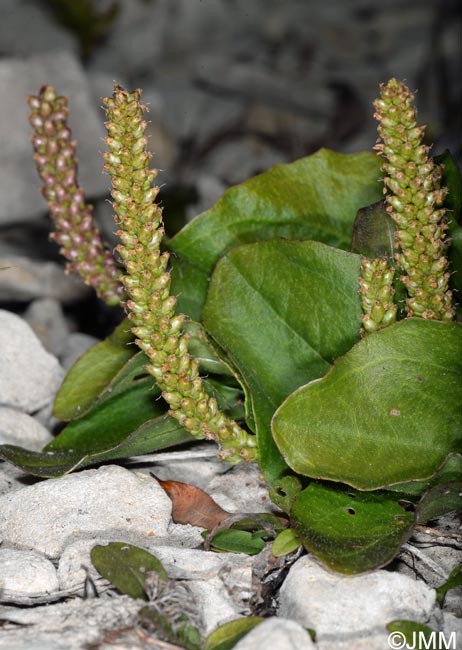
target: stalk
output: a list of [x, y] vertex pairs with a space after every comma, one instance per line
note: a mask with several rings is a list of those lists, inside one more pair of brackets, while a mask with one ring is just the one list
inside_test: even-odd
[[441, 170], [429, 156], [429, 148], [422, 143], [425, 126], [417, 126], [413, 95], [406, 85], [392, 78], [388, 83], [381, 85], [381, 97], [374, 102], [376, 111], [375, 116], [379, 122], [378, 130], [380, 136], [375, 148], [384, 158], [383, 169], [386, 175], [384, 179], [387, 209], [397, 225], [395, 246], [398, 250], [394, 257], [403, 274], [401, 278], [407, 290], [406, 311], [408, 316], [416, 316], [428, 319], [448, 321], [453, 320], [455, 313], [452, 303], [452, 293], [448, 287], [449, 278], [448, 263], [444, 253], [447, 249], [445, 211], [442, 205], [448, 189], [441, 187]]
[[170, 295], [170, 275], [167, 269], [170, 254], [160, 249], [164, 233], [161, 208], [154, 202], [160, 187], [152, 186], [158, 170], [150, 169], [151, 154], [147, 151], [146, 124], [143, 118], [144, 107], [140, 102], [141, 91], [128, 92], [119, 86], [115, 86], [113, 97], [105, 99], [108, 152], [104, 154], [106, 162], [104, 167], [111, 177], [115, 219], [120, 228], [117, 234], [121, 241], [117, 248], [126, 270], [122, 282], [128, 297], [125, 305], [132, 323], [137, 345], [148, 357], [151, 363], [146, 367], [158, 384], [173, 416], [195, 437], [215, 440], [220, 446], [220, 457], [231, 463], [255, 460], [257, 455], [255, 438], [229, 419], [219, 410], [216, 400], [208, 395], [199, 374], [199, 362], [188, 354], [188, 336], [181, 331], [185, 315], [175, 314], [176, 298]]
[[49, 236], [61, 246], [60, 251], [68, 261], [66, 271], [79, 274], [87, 285], [92, 286], [100, 298], [110, 305], [116, 305], [120, 303], [124, 295], [121, 279], [122, 273], [111, 252], [103, 243], [100, 232], [93, 222], [93, 206], [85, 203], [85, 196], [77, 181], [76, 141], [72, 141], [72, 135], [67, 123], [68, 110], [66, 97], [58, 96], [52, 86], [43, 86], [38, 96], [30, 96], [27, 101], [31, 110], [29, 120], [34, 129], [32, 141], [36, 166], [44, 185], [41, 190], [48, 204], [55, 231]]
[[393, 303], [394, 290], [392, 284], [395, 271], [392, 267], [389, 267], [387, 257], [377, 258], [371, 260], [363, 256], [361, 263], [359, 283], [360, 287], [359, 292], [363, 311], [362, 320], [363, 327], [360, 333], [364, 336], [367, 333], [371, 333], [388, 326], [396, 321], [397, 305]]

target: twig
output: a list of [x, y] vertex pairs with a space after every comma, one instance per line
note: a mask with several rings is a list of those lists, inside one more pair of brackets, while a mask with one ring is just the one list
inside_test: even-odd
[[419, 559], [428, 567], [438, 575], [447, 580], [449, 576], [449, 573], [433, 560], [427, 556], [423, 550], [416, 547], [407, 543], [402, 546], [402, 550], [404, 550], [408, 552]]

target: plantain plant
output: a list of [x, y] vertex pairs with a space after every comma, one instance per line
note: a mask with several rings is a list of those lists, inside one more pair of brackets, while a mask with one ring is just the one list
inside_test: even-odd
[[55, 415], [68, 424], [40, 454], [7, 444], [0, 447], [0, 455], [33, 475], [52, 478], [106, 460], [115, 460], [205, 438], [217, 442], [219, 456], [229, 462], [258, 462], [275, 502], [290, 518], [292, 545], [300, 542], [331, 569], [352, 574], [388, 564], [416, 525], [460, 507], [462, 487], [462, 330], [457, 318], [460, 284], [462, 183], [460, 171], [448, 152], [432, 160], [417, 122], [413, 96], [405, 85], [392, 78], [382, 89], [375, 105], [380, 135], [375, 153], [342, 154], [324, 150], [290, 164], [280, 165], [227, 191], [211, 209], [195, 218], [170, 240], [165, 241], [161, 208], [155, 202], [158, 192], [147, 144], [140, 91], [130, 93], [116, 85], [112, 98], [105, 99], [108, 135], [105, 169], [111, 177], [113, 204], [120, 242], [114, 257], [104, 248], [78, 185], [72, 140], [66, 121], [68, 103], [49, 86], [29, 100], [35, 158], [57, 231], [54, 237], [75, 270], [111, 305], [121, 304], [128, 315], [111, 336], [85, 353], [69, 372], [55, 401]]

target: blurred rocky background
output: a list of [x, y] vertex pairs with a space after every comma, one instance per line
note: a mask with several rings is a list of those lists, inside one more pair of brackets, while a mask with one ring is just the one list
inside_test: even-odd
[[237, 183], [278, 163], [289, 162], [325, 146], [347, 153], [371, 148], [376, 138], [371, 101], [377, 96], [379, 83], [395, 75], [417, 91], [420, 120], [428, 125], [428, 138], [439, 152], [448, 147], [459, 159], [462, 151], [462, 21], [460, 0], [220, 0], [1, 0], [0, 13], [0, 269], [0, 306], [23, 315], [48, 349], [66, 365], [94, 339], [107, 333], [119, 315], [99, 304], [88, 289], [76, 279], [64, 276], [56, 245], [48, 241], [48, 210], [38, 191], [39, 183], [32, 159], [25, 98], [49, 82], [69, 98], [71, 127], [79, 145], [80, 178], [88, 197], [94, 202], [97, 220], [109, 241], [114, 241], [111, 207], [108, 201], [108, 178], [101, 173], [104, 130], [101, 98], [111, 94], [114, 81], [131, 89], [140, 86], [149, 109], [151, 148], [155, 151], [167, 227], [170, 234], [188, 219], [211, 206], [229, 185]]

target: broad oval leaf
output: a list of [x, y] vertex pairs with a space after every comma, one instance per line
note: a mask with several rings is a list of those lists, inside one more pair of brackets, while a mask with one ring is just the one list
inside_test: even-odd
[[167, 582], [168, 576], [162, 564], [154, 555], [143, 549], [124, 542], [112, 542], [106, 545], [96, 545], [91, 551], [91, 561], [100, 574], [114, 585], [120, 592], [133, 598], [148, 599], [145, 588], [147, 573], [153, 571], [157, 573], [161, 581]]
[[290, 467], [299, 474], [346, 483], [361, 489], [375, 489], [392, 484], [427, 479], [436, 473], [450, 453], [462, 451], [462, 325], [417, 319], [407, 319], [365, 338], [339, 360], [323, 379], [312, 382], [294, 392], [275, 413], [272, 426], [275, 441]]
[[330, 568], [336, 571], [347, 574], [355, 574], [386, 565], [395, 557], [400, 547], [410, 536], [414, 522], [414, 514], [403, 509], [399, 504], [399, 495], [385, 492], [359, 492], [345, 486], [334, 486], [313, 482], [299, 494], [291, 512], [291, 524], [304, 546]]
[[204, 311], [204, 324], [208, 332], [229, 357], [240, 376], [250, 398], [257, 432], [260, 462], [267, 480], [271, 483], [282, 475], [287, 468], [273, 442], [270, 431], [270, 422], [275, 410], [293, 390], [310, 380], [324, 375], [335, 358], [351, 348], [359, 336], [361, 310], [357, 283], [360, 261], [359, 256], [330, 247], [318, 242], [294, 242], [278, 240], [237, 247], [228, 253], [218, 264], [213, 274]]
[[358, 209], [379, 200], [382, 195], [379, 179], [381, 163], [378, 157], [369, 152], [354, 154], [344, 154], [322, 149], [314, 154], [289, 164], [277, 165], [266, 172], [228, 190], [211, 209], [195, 218], [170, 241], [170, 247], [208, 274], [223, 254], [231, 248], [239, 244], [278, 238], [293, 239], [311, 239], [346, 248], [350, 245], [352, 226]]
[[279, 238], [302, 240], [316, 240], [345, 249], [349, 248], [353, 223], [358, 209], [376, 202], [382, 197], [380, 159], [370, 152], [347, 154], [322, 149], [314, 154], [289, 164], [277, 165], [266, 172], [228, 190], [211, 209], [197, 216], [169, 242], [170, 248], [181, 257], [173, 260], [172, 291], [177, 296], [179, 308], [192, 317], [199, 320], [210, 276], [216, 263], [225, 253], [236, 245]]

